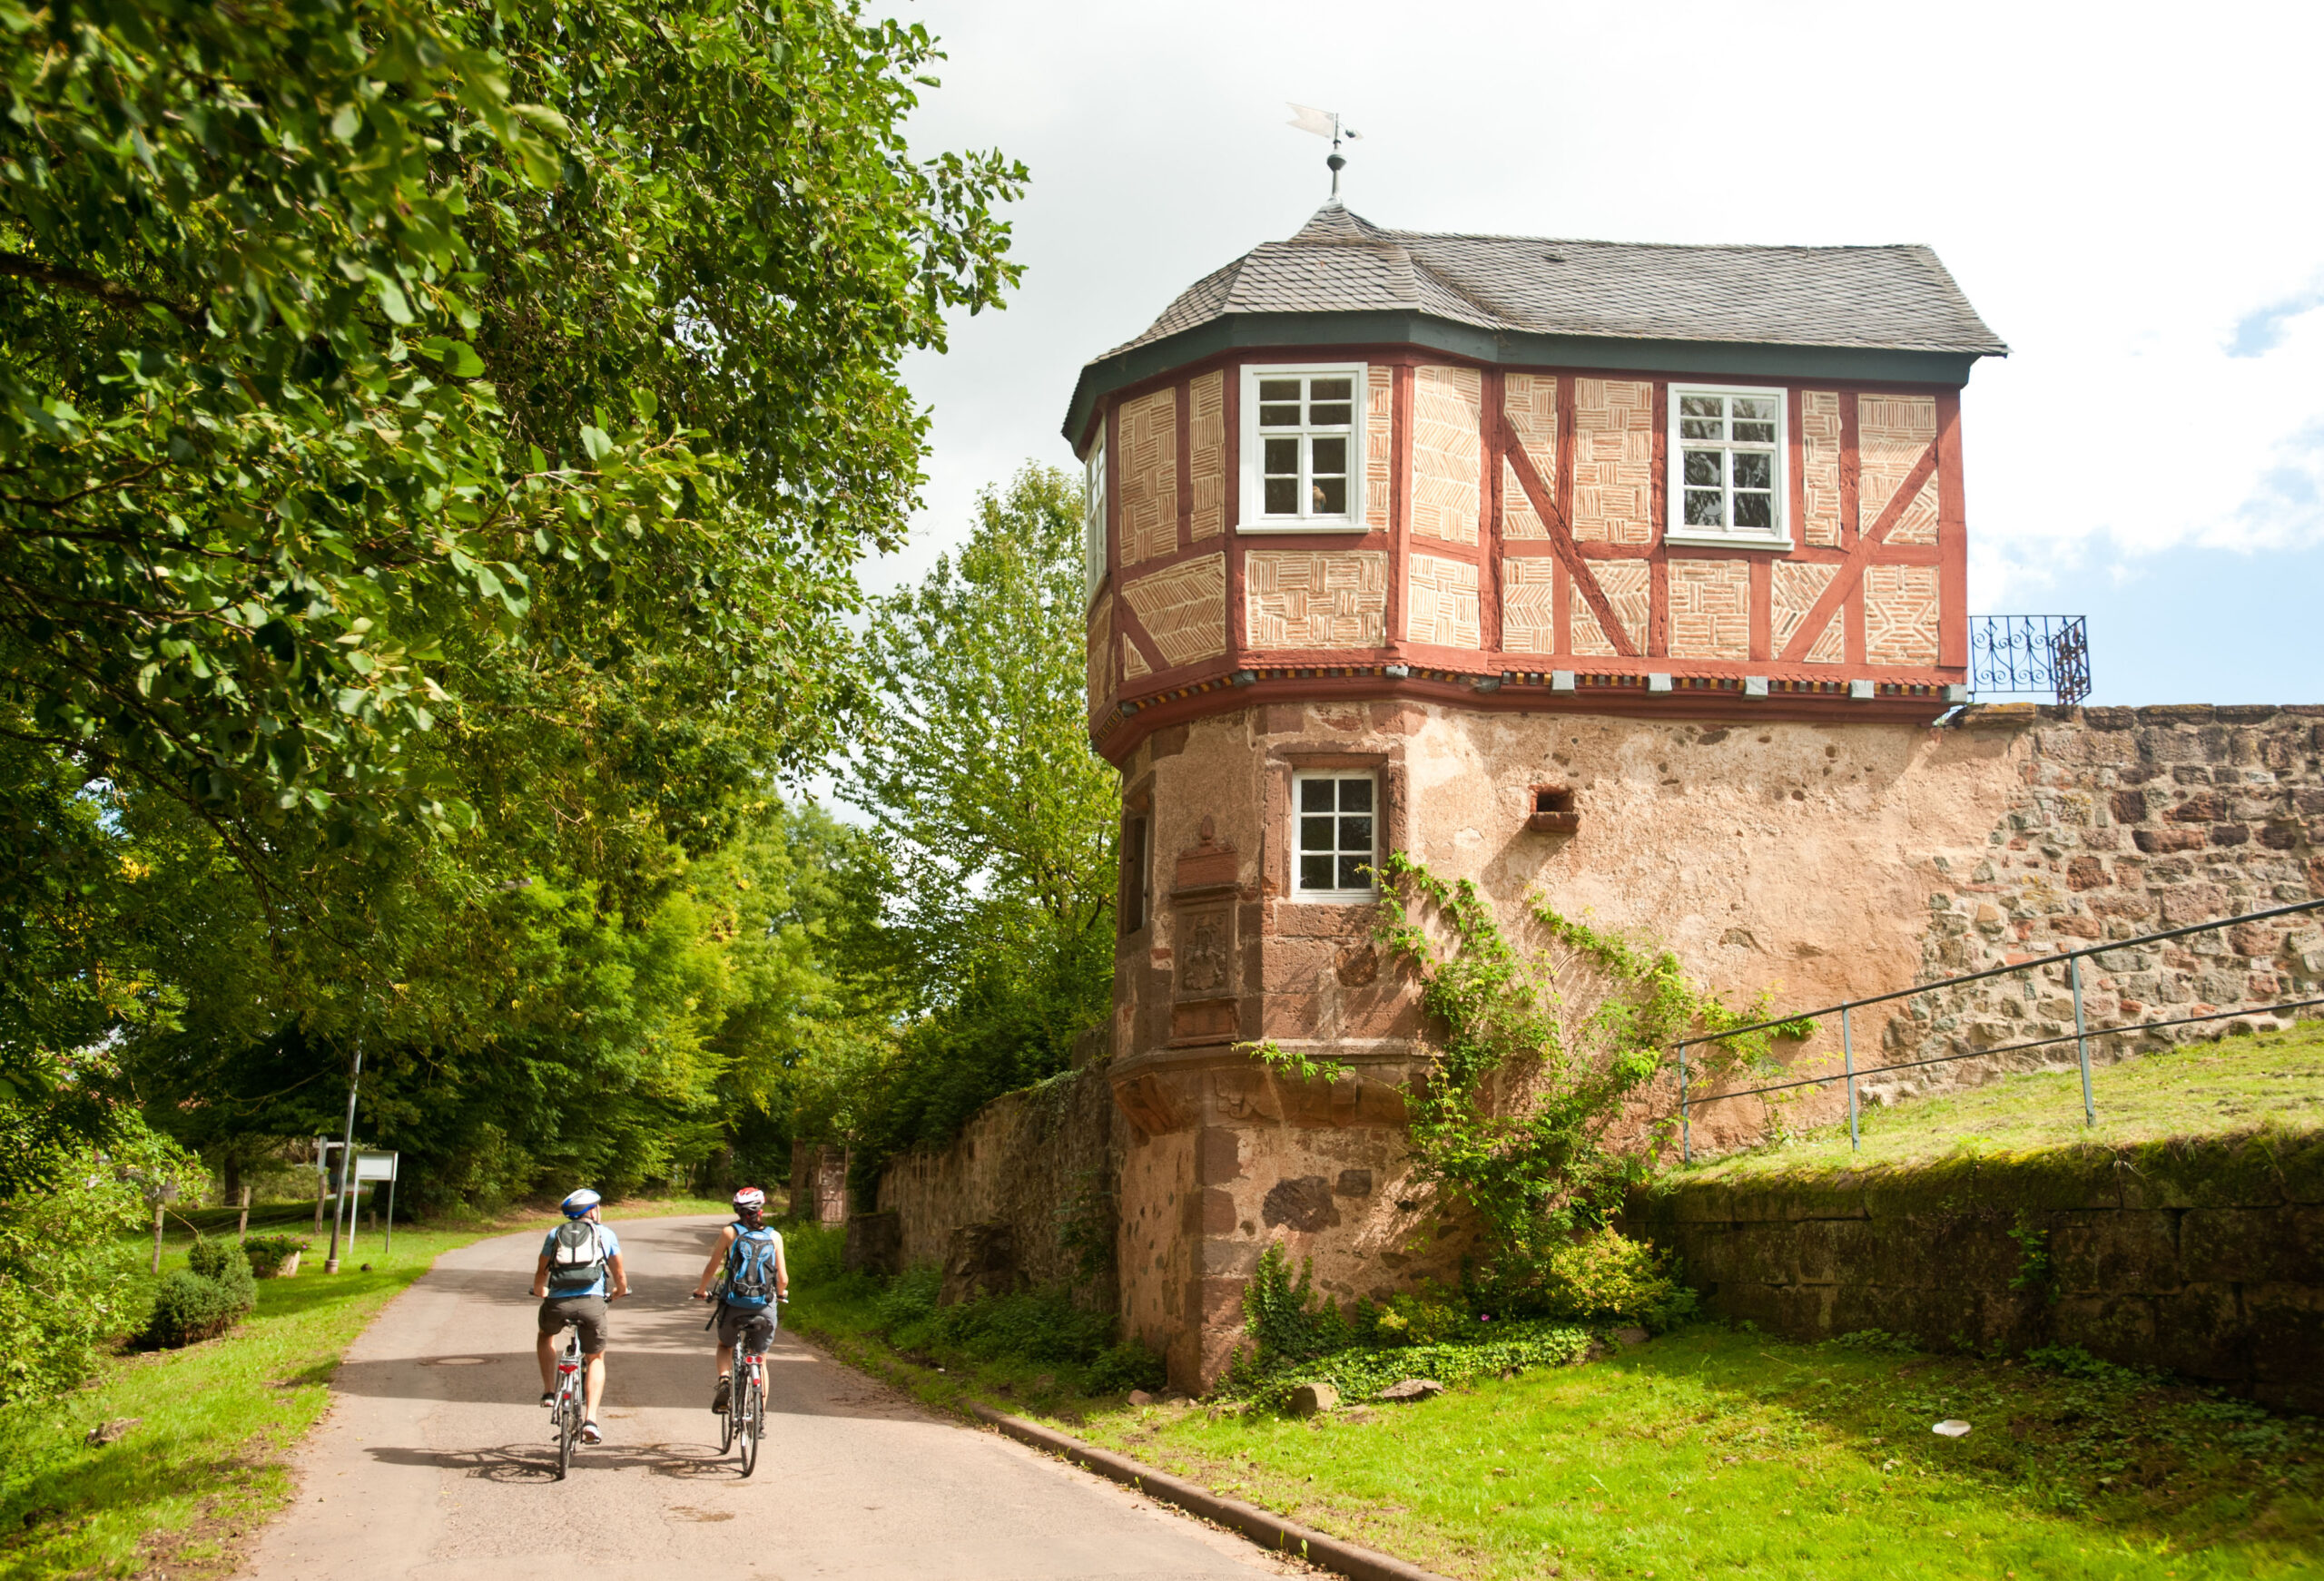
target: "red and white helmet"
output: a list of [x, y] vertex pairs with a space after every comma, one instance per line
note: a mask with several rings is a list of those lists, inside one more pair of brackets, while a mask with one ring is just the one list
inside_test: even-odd
[[734, 1193], [731, 1203], [736, 1213], [763, 1213], [766, 1201], [765, 1192], [754, 1186], [744, 1186]]

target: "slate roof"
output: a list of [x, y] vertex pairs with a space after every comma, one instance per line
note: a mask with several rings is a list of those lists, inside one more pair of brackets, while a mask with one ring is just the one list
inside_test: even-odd
[[1334, 201], [1286, 241], [1265, 243], [1189, 287], [1145, 332], [1098, 362], [1233, 314], [1413, 311], [1494, 332], [2005, 355], [2008, 349], [1980, 319], [1933, 251], [1925, 246], [1807, 247], [1649, 244], [1424, 233], [1387, 230], [1356, 216]]

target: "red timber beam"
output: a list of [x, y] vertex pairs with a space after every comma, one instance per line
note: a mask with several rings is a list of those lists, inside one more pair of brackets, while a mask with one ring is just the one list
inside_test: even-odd
[[1827, 586], [1810, 609], [1780, 657], [1785, 662], [1803, 662], [1830, 620], [1859, 585], [1878, 548], [1935, 471], [1938, 464], [1938, 444], [1931, 443], [1871, 527], [1863, 533]]
[[1531, 506], [1548, 528], [1555, 554], [1595, 614], [1603, 634], [1613, 643], [1620, 657], [1640, 657], [1574, 540], [1567, 522], [1538, 475], [1521, 442], [1508, 421], [1505, 410], [1496, 409], [1495, 419], [1502, 454], [1510, 465]]

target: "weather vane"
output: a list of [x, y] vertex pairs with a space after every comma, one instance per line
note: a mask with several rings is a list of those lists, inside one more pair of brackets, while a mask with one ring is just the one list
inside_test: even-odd
[[1347, 162], [1339, 151], [1342, 141], [1359, 141], [1362, 133], [1343, 126], [1340, 113], [1293, 103], [1288, 106], [1295, 112], [1290, 125], [1329, 139], [1334, 148], [1326, 162], [1332, 176], [1331, 197], [1338, 200], [1340, 172]]

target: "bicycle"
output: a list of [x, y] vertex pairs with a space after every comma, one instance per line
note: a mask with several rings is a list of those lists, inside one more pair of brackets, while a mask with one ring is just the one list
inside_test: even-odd
[[552, 1420], [557, 1448], [557, 1480], [566, 1479], [586, 1414], [585, 1377], [586, 1360], [581, 1352], [579, 1327], [576, 1325], [568, 1329], [565, 1347], [556, 1363], [557, 1378]]
[[722, 1417], [721, 1455], [738, 1445], [743, 1477], [753, 1475], [764, 1430], [764, 1387], [763, 1353], [775, 1328], [773, 1305], [767, 1312], [746, 1321], [730, 1350], [730, 1390], [727, 1411]]

